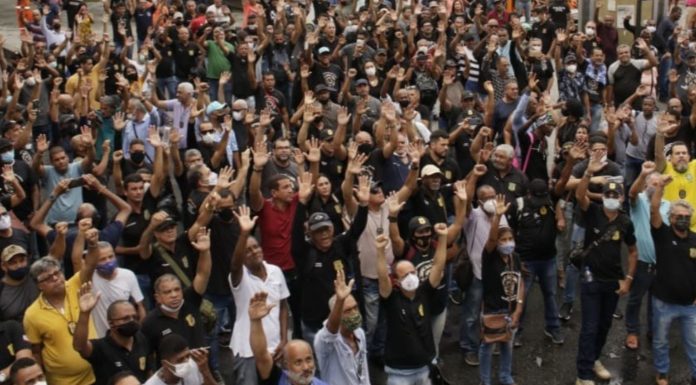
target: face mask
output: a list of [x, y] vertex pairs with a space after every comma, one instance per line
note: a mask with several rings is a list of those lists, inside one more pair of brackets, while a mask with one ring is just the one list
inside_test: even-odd
[[25, 79], [25, 83], [29, 86], [31, 87], [35, 86], [36, 82], [34, 78], [32, 77], [28, 77], [30, 78]]
[[342, 318], [341, 321], [342, 325], [348, 330], [353, 331], [360, 327], [362, 324], [362, 317], [360, 313], [356, 311], [353, 315], [346, 317]]
[[236, 121], [241, 121], [243, 117], [243, 113], [240, 111], [233, 111], [232, 116], [233, 114], [233, 119]]
[[56, 69], [58, 67], [58, 63], [55, 61], [53, 61], [49, 63], [49, 66], [52, 68]]
[[430, 242], [431, 237], [430, 235], [426, 235], [416, 236], [414, 234], [413, 238], [415, 245], [421, 248], [424, 248], [428, 246]]
[[401, 288], [406, 291], [416, 291], [419, 285], [419, 280], [416, 274], [409, 274], [401, 280], [400, 283]]
[[150, 183], [149, 182], [145, 182], [144, 185], [144, 191], [148, 191], [149, 187], [150, 187]]
[[145, 158], [145, 153], [140, 151], [135, 151], [137, 152], [131, 152], [130, 157], [132, 162], [139, 164], [143, 162]]
[[106, 263], [97, 265], [96, 268], [97, 272], [104, 276], [110, 276], [118, 266], [117, 262], [115, 259], [111, 261]]
[[125, 337], [132, 337], [138, 332], [139, 328], [139, 324], [136, 320], [131, 320], [124, 324], [118, 326], [116, 329], [118, 333], [119, 334]]
[[530, 21], [532, 24], [539, 22], [539, 18], [537, 17], [532, 17], [531, 16]]
[[365, 71], [366, 75], [370, 76], [374, 76], [376, 73], [376, 69], [373, 67], [369, 67], [371, 68], [365, 68]]
[[651, 25], [650, 26], [646, 26], [646, 30], [650, 33], [652, 34], [653, 33], [656, 31], [656, 27]]
[[651, 186], [647, 187], [646, 186], [645, 192], [648, 198], [651, 199], [656, 190], [655, 187]]
[[603, 197], [602, 199], [604, 208], [611, 211], [615, 211], [619, 209], [621, 204], [619, 199], [617, 198], [611, 198]]
[[605, 153], [605, 156], [604, 154], [600, 160], [601, 163], [603, 163], [607, 162], [607, 156]]
[[27, 266], [14, 270], [8, 270], [7, 275], [11, 278], [17, 281], [21, 281], [25, 278], [29, 271], [29, 266]]
[[206, 134], [202, 136], [202, 140], [205, 144], [209, 145], [213, 143], [214, 141], [214, 137], [212, 133], [206, 133]]
[[371, 154], [374, 148], [375, 147], [371, 144], [367, 143], [366, 144], [362, 144], [358, 146], [358, 151], [359, 153], [368, 154], [368, 155]]
[[491, 215], [495, 214], [496, 206], [496, 201], [493, 199], [488, 199], [490, 200], [484, 201], [482, 207], [483, 211], [490, 215]]
[[13, 148], [12, 150], [5, 152], [0, 155], [0, 158], [4, 164], [10, 164], [14, 162], [15, 154]]
[[408, 100], [399, 100], [398, 102], [401, 108], [403, 109], [407, 108], [410, 104], [410, 101]]
[[576, 72], [577, 69], [577, 65], [573, 64], [569, 65], [567, 65], [566, 68], [567, 72], [572, 74]]
[[45, 381], [39, 381], [35, 382], [35, 385], [47, 385], [47, 382]]
[[498, 244], [497, 247], [498, 252], [503, 255], [510, 255], [514, 252], [515, 246], [515, 242], [513, 241], [509, 241], [509, 242]]
[[690, 227], [690, 221], [691, 221], [690, 217], [681, 217], [677, 218], [674, 224], [674, 228], [679, 231], [687, 231]]
[[126, 79], [130, 81], [135, 81], [139, 78], [138, 77], [137, 73], [130, 73], [125, 75]]
[[175, 308], [170, 307], [164, 304], [162, 304], [160, 305], [161, 309], [167, 312], [172, 313], [176, 313], [183, 307], [184, 301], [183, 299], [182, 302]]
[[211, 171], [209, 175], [208, 181], [208, 185], [210, 186], [214, 186], [217, 184], [218, 180], [218, 174]]
[[5, 214], [1, 216], [0, 217], [0, 231], [2, 231], [10, 229], [11, 225], [11, 218], [9, 214]]
[[595, 30], [594, 28], [586, 27], [585, 30], [585, 34], [588, 36], [593, 37], [595, 34]]
[[171, 364], [174, 368], [173, 372], [172, 372], [175, 376], [179, 378], [183, 378], [187, 376], [191, 371], [196, 370], [196, 365], [194, 361], [189, 357], [185, 362], [177, 364]]
[[231, 208], [227, 208], [222, 210], [218, 213], [218, 217], [224, 222], [230, 222], [234, 216], [233, 212]]
[[311, 374], [306, 375], [302, 373], [297, 373], [285, 370], [284, 371], [285, 374], [290, 381], [290, 383], [301, 385], [310, 385], [314, 377], [315, 370], [313, 369]]

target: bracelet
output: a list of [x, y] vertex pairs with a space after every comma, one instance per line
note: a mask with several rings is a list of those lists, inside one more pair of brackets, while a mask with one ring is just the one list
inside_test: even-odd
[[263, 170], [263, 168], [260, 169], [255, 167], [253, 169], [254, 172], [262, 172]]
[[390, 223], [396, 223], [398, 220], [398, 218], [396, 217], [389, 216], [388, 219]]
[[53, 202], [58, 198], [55, 195], [51, 194], [50, 194], [48, 198], [49, 201]]
[[627, 274], [626, 276], [625, 274], [625, 279], [633, 281], [632, 280], [635, 278], [632, 276]]

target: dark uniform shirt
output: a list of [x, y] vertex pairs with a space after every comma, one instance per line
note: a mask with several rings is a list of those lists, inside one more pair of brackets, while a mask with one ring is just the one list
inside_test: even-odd
[[30, 344], [24, 339], [22, 326], [19, 322], [12, 320], [0, 322], [0, 364], [3, 368], [8, 366], [15, 361], [17, 351], [24, 349], [31, 349]]
[[512, 202], [517, 198], [526, 195], [528, 182], [528, 178], [521, 172], [517, 169], [513, 167], [506, 175], [501, 177], [490, 160], [486, 164], [488, 171], [477, 181], [477, 188], [483, 185], [489, 185], [495, 189], [496, 193], [505, 194], [507, 202]]
[[623, 279], [624, 275], [621, 263], [621, 244], [624, 243], [628, 246], [634, 246], [636, 242], [633, 225], [626, 214], [621, 213], [610, 223], [604, 212], [602, 205], [590, 201], [590, 206], [583, 212], [586, 231], [584, 247], [588, 248], [594, 241], [601, 238], [605, 233], [610, 232], [609, 239], [601, 242], [590, 249], [585, 261], [591, 272], [594, 280], [603, 281], [615, 281]]
[[153, 363], [149, 356], [153, 350], [145, 336], [139, 332], [134, 336], [134, 341], [131, 350], [117, 344], [110, 335], [110, 331], [105, 337], [99, 339], [91, 340], [92, 346], [92, 355], [86, 359], [92, 366], [96, 380], [96, 384], [106, 384], [113, 375], [126, 370], [132, 372], [141, 382], [145, 382], [148, 377], [148, 373], [154, 369]]
[[162, 256], [166, 254], [171, 257], [178, 265], [181, 270], [187, 275], [190, 280], [194, 279], [198, 258], [198, 253], [191, 245], [187, 233], [185, 232], [177, 237], [173, 254], [155, 241], [152, 246], [152, 254], [147, 263], [147, 270], [153, 283], [161, 276], [165, 274], [172, 274], [176, 276], [175, 272], [171, 267], [170, 263]]
[[687, 238], [678, 237], [670, 227], [664, 224], [658, 228], [650, 227], [655, 245], [656, 254], [657, 272], [652, 288], [653, 295], [662, 301], [672, 304], [691, 306], [696, 300], [696, 233], [689, 231]]

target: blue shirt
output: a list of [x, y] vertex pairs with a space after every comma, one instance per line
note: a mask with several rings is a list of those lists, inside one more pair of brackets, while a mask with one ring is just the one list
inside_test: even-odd
[[[630, 214], [634, 227], [637, 240], [638, 257], [640, 261], [652, 264], [656, 264], [656, 255], [655, 248], [651, 232], [650, 217], [650, 200], [645, 192], [641, 192], [630, 207]], [[660, 207], [660, 212], [663, 218], [663, 223], [669, 224], [668, 214], [670, 203], [663, 198]]]
[[319, 372], [324, 380], [331, 384], [358, 385], [370, 385], [367, 358], [366, 336], [362, 328], [358, 328], [353, 332], [357, 340], [358, 350], [355, 354], [352, 349], [344, 340], [340, 333], [333, 334], [324, 326], [317, 334], [314, 340], [314, 349], [317, 359]]
[[[58, 197], [47, 214], [46, 223], [52, 225], [58, 222], [74, 223], [76, 217], [79, 205], [83, 203], [82, 187], [69, 189]], [[67, 171], [63, 174], [58, 173], [52, 165], [43, 165], [44, 172], [43, 181], [46, 191], [52, 192], [55, 186], [63, 179], [72, 179], [81, 177], [82, 173], [82, 166], [81, 161], [76, 161], [69, 164]]]

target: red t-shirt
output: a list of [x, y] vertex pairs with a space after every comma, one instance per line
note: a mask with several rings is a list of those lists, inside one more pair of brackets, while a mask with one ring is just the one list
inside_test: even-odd
[[189, 27], [191, 31], [192, 34], [196, 34], [199, 28], [206, 23], [207, 19], [206, 21], [205, 15], [192, 19]]
[[259, 213], [259, 222], [261, 234], [261, 246], [263, 250], [264, 260], [279, 267], [284, 271], [293, 269], [295, 266], [291, 253], [292, 227], [295, 214], [298, 203], [298, 195], [295, 194], [291, 203], [284, 211], [279, 209], [272, 203], [272, 199], [265, 199], [262, 209]]

